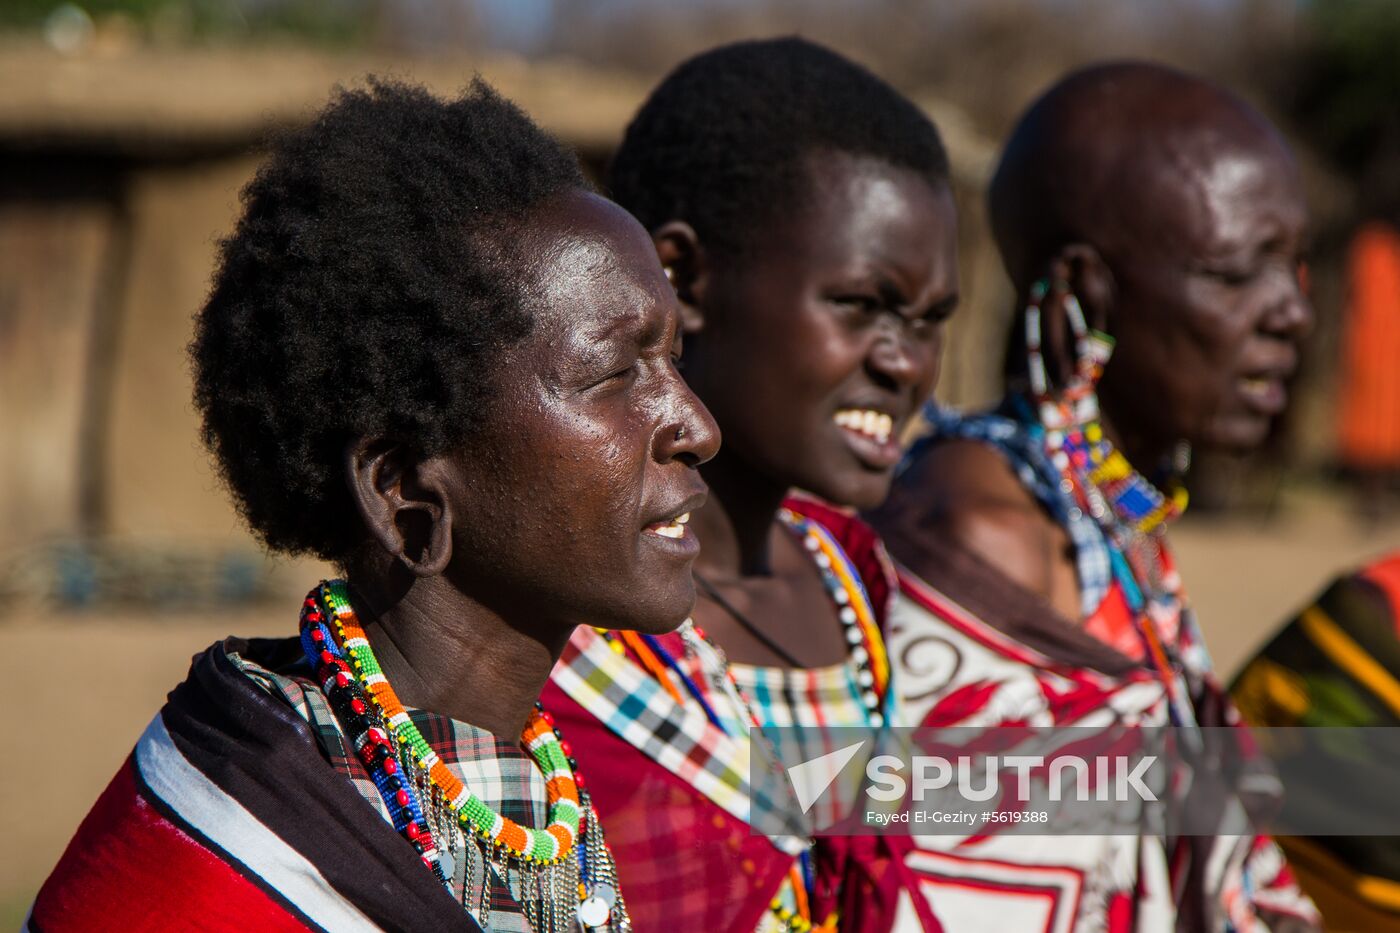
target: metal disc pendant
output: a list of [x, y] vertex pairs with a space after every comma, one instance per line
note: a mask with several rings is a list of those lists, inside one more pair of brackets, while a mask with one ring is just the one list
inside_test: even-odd
[[598, 927], [607, 923], [611, 912], [608, 903], [596, 895], [591, 896], [580, 902], [577, 911], [580, 922], [586, 927]]
[[446, 850], [440, 850], [440, 867], [444, 877], [450, 886], [455, 876], [456, 861], [452, 854]]
[[612, 885], [605, 882], [599, 882], [592, 888], [591, 897], [601, 899], [611, 908], [616, 905], [616, 892]]

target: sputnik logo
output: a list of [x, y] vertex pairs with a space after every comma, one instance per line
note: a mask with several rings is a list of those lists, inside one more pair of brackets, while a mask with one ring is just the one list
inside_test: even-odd
[[804, 814], [808, 813], [815, 802], [832, 784], [866, 743], [863, 739], [853, 744], [790, 767], [786, 769], [797, 800]]

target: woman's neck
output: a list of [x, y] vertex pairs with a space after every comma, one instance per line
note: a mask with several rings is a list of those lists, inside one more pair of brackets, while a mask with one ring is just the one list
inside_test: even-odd
[[701, 474], [711, 489], [707, 503], [692, 519], [692, 526], [701, 541], [701, 553], [697, 560], [697, 569], [720, 579], [772, 575], [772, 527], [789, 487], [779, 483], [749, 467], [734, 455], [723, 452], [701, 468]]
[[556, 660], [567, 642], [567, 632], [551, 644], [518, 629], [495, 612], [461, 593], [443, 576], [411, 579], [406, 588], [394, 591], [384, 586], [366, 585], [352, 578], [352, 597], [379, 665], [402, 703], [481, 728], [501, 738], [519, 737]]
[[1120, 430], [1105, 412], [1101, 417], [1100, 423], [1107, 438], [1137, 472], [1150, 479], [1158, 475], [1160, 466], [1169, 462], [1173, 452], [1173, 444], [1154, 441], [1139, 433]]

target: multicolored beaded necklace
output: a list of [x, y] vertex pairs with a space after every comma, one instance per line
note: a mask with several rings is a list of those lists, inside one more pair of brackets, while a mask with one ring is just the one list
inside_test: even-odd
[[[1106, 437], [1095, 388], [1113, 351], [1113, 338], [1088, 327], [1081, 306], [1065, 284], [1041, 281], [1032, 287], [1025, 315], [1025, 338], [1031, 401], [1043, 429], [1046, 453], [1062, 476], [1062, 488], [1101, 528], [1109, 540], [1113, 577], [1123, 586], [1132, 603], [1143, 607], [1138, 615], [1139, 634], [1167, 694], [1174, 721], [1180, 726], [1194, 723], [1179, 664], [1173, 662], [1162, 629], [1174, 625], [1185, 605], [1179, 576], [1167, 561], [1163, 534], [1167, 523], [1186, 509], [1187, 493], [1180, 479], [1190, 462], [1179, 454], [1166, 493], [1136, 471]], [[1076, 366], [1063, 387], [1051, 387], [1042, 349], [1042, 304], [1051, 294], [1059, 296], [1074, 341]]]
[[832, 535], [818, 523], [785, 508], [779, 511], [779, 520], [801, 537], [803, 545], [818, 567], [829, 595], [835, 605], [856, 671], [857, 683], [870, 727], [880, 728], [884, 723], [882, 704], [889, 684], [890, 666], [872, 606], [857, 571]]
[[[608, 929], [630, 931], [630, 921], [617, 883], [616, 870], [567, 743], [562, 741], [550, 716], [536, 704], [520, 739], [543, 773], [547, 792], [549, 825], [543, 830], [524, 827], [494, 811], [452, 773], [427, 743], [384, 676], [350, 602], [347, 585], [340, 580], [320, 583], [304, 600], [301, 616], [301, 642], [311, 667], [385, 803], [393, 824], [442, 884], [450, 887], [456, 868], [455, 852], [465, 847], [464, 904], [484, 926], [489, 923], [491, 873], [502, 879], [535, 931]], [[481, 882], [475, 886], [479, 865]]]

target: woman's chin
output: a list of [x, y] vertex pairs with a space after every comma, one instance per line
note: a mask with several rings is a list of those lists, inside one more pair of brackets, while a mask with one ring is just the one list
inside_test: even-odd
[[696, 600], [696, 594], [693, 579], [687, 570], [685, 577], [666, 591], [658, 593], [644, 605], [629, 606], [629, 611], [610, 619], [608, 623], [595, 623], [606, 628], [635, 631], [642, 634], [661, 635], [675, 631], [692, 613]]
[[1243, 414], [1220, 420], [1206, 435], [1191, 444], [1198, 452], [1210, 452], [1242, 457], [1254, 452], [1268, 439], [1273, 419], [1269, 417]]
[[882, 504], [889, 495], [893, 483], [894, 471], [890, 469], [881, 471], [860, 470], [856, 471], [845, 471], [843, 475], [830, 477], [824, 482], [798, 487], [822, 500], [836, 506], [863, 511], [875, 508]]

